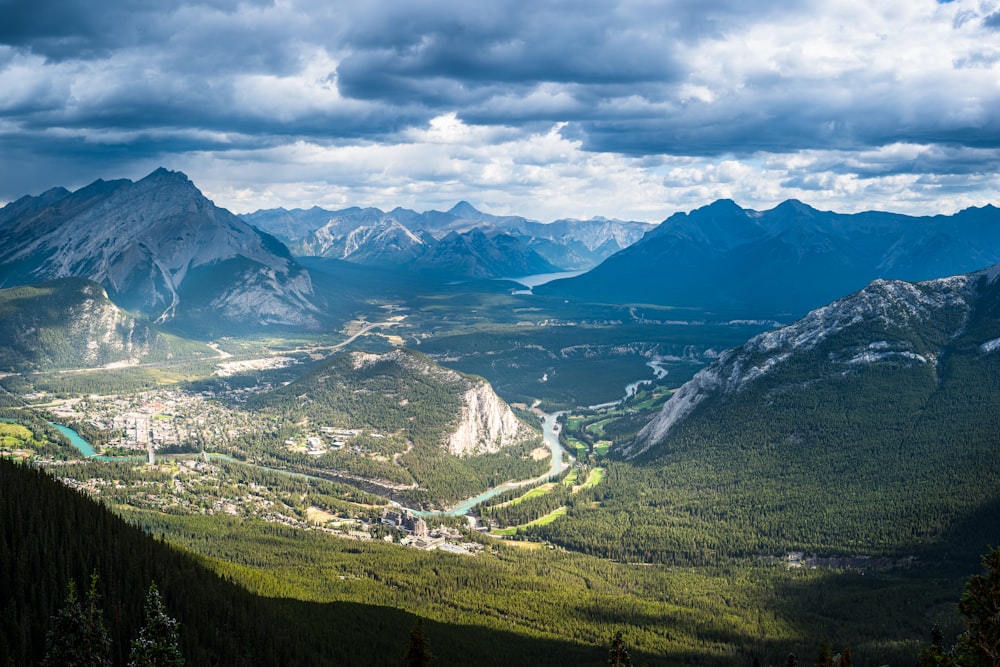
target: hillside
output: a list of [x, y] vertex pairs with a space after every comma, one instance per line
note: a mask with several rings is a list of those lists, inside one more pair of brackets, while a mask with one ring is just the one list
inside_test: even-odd
[[[612, 465], [601, 509], [581, 508], [569, 523], [539, 533], [563, 544], [596, 546], [621, 554], [634, 549], [665, 561], [714, 561], [729, 556], [782, 555], [790, 550], [845, 555], [945, 558], [972, 554], [1000, 538], [993, 518], [1000, 509], [1000, 453], [996, 441], [1000, 417], [1000, 265], [986, 271], [928, 282], [877, 281], [859, 292], [817, 310], [792, 325], [754, 337], [701, 370], [665, 404], [660, 414], [617, 452], [631, 461]], [[616, 512], [626, 512], [629, 520], [610, 523]]]
[[990, 206], [966, 209], [952, 216], [915, 217], [879, 212], [848, 214], [820, 211], [792, 199], [764, 212], [745, 209], [727, 199], [702, 208], [671, 216], [640, 241], [613, 256], [584, 275], [543, 285], [535, 293], [587, 301], [664, 305], [698, 310], [711, 316], [792, 319], [880, 278], [919, 281], [974, 271], [1000, 261], [1000, 210]]
[[548, 455], [543, 459], [532, 458], [531, 452], [541, 446], [540, 435], [521, 422], [485, 381], [441, 367], [420, 354], [405, 350], [395, 350], [380, 354], [357, 352], [337, 354], [294, 382], [250, 399], [245, 408], [278, 418], [300, 437], [325, 434], [322, 454], [310, 456], [292, 447], [270, 454], [310, 470], [347, 473], [376, 481], [398, 496], [421, 504], [445, 505], [508, 480], [538, 476], [548, 468]]
[[157, 322], [182, 322], [204, 328], [226, 324], [231, 328], [272, 326], [317, 327], [322, 316], [308, 272], [298, 265], [279, 241], [261, 233], [227, 211], [215, 206], [181, 173], [159, 169], [140, 181], [98, 181], [73, 193], [57, 188], [36, 197], [24, 197], [0, 209], [0, 286], [7, 287], [63, 277], [83, 277], [102, 284], [115, 304]]
[[63, 278], [40, 284], [0, 290], [0, 371], [26, 371], [132, 365], [146, 362], [214, 357], [215, 352], [201, 344], [181, 339], [161, 331], [156, 327], [120, 309], [112, 303], [102, 285], [79, 278]]
[[[5, 565], [0, 571], [0, 662], [18, 665], [39, 664], [51, 616], [64, 604], [69, 580], [85, 589], [91, 575], [96, 573], [103, 616], [112, 638], [113, 665], [126, 665], [130, 642], [136, 637], [143, 618], [143, 599], [150, 582], [156, 581], [170, 615], [180, 622], [181, 649], [188, 665], [246, 666], [283, 664], [307, 666], [326, 664], [368, 666], [400, 664], [407, 648], [407, 638], [416, 621], [415, 615], [388, 606], [350, 602], [309, 603], [287, 598], [288, 584], [273, 576], [262, 576], [245, 566], [211, 560], [226, 576], [210, 571], [205, 559], [148, 535], [114, 515], [105, 507], [67, 488], [43, 472], [0, 458], [0, 558]], [[507, 665], [530, 658], [540, 664], [578, 663], [600, 655], [600, 648], [473, 626], [426, 621], [424, 627], [436, 664]], [[256, 539], [263, 544], [302, 543], [300, 532], [272, 524], [230, 523], [215, 528], [215, 540], [238, 539], [244, 551]], [[255, 595], [231, 582], [235, 578], [251, 579], [263, 594]], [[390, 545], [374, 545], [372, 557], [385, 560]]]

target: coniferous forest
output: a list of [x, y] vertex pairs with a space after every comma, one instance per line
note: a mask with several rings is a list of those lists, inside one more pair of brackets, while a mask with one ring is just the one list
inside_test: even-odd
[[[148, 535], [38, 469], [0, 458], [0, 664], [23, 665], [40, 664], [45, 656], [47, 633], [65, 602], [72, 581], [82, 599], [94, 579], [99, 606], [110, 637], [112, 664], [124, 665], [144, 623], [144, 605], [151, 583], [159, 589], [166, 611], [179, 622], [180, 649], [188, 665], [399, 665], [406, 653], [409, 634], [418, 617], [391, 607], [358, 603], [317, 603], [252, 593], [213, 571], [205, 559]], [[602, 649], [475, 628], [424, 622], [425, 633], [436, 664], [507, 665], [531, 658], [538, 664], [598, 664]]]
[[[421, 639], [438, 665], [564, 664], [603, 665], [615, 634], [638, 664], [775, 664], [787, 655], [822, 659], [825, 649], [852, 650], [856, 664], [909, 663], [920, 655], [921, 664], [990, 665], [987, 648], [998, 627], [990, 622], [1000, 588], [1000, 552], [988, 552], [980, 572], [970, 563], [964, 595], [958, 577], [897, 574], [868, 581], [858, 573], [788, 575], [783, 568], [757, 573], [755, 584], [744, 579], [749, 571], [734, 566], [709, 573], [681, 570], [653, 571], [580, 556], [536, 553], [530, 561], [502, 551], [491, 565], [430, 556], [388, 545], [356, 545], [266, 524], [184, 520], [150, 514], [132, 517], [142, 530], [32, 467], [0, 459], [0, 585], [0, 660], [9, 665], [41, 664], [71, 587], [85, 604], [94, 600], [110, 641], [110, 664], [124, 665], [145, 624], [150, 589], [158, 589], [164, 613], [179, 623], [178, 646], [187, 665], [394, 665], [402, 662], [421, 615]], [[900, 625], [926, 628], [924, 642], [879, 641], [880, 633], [897, 634]], [[965, 620], [986, 619], [964, 635], [953, 611], [960, 600]], [[932, 629], [921, 609], [925, 604], [938, 610], [944, 630]], [[148, 534], [169, 527], [177, 542], [191, 544], [192, 552]], [[287, 560], [291, 553], [312, 554], [310, 570]], [[755, 628], [726, 618], [726, 614], [757, 618]], [[677, 603], [664, 606], [651, 602], [665, 595]], [[615, 590], [628, 590], [634, 598], [626, 604]], [[667, 642], [673, 647], [668, 657], [655, 648]], [[398, 607], [424, 610], [417, 616]], [[365, 571], [382, 575], [366, 581]], [[432, 620], [449, 616], [451, 624]]]

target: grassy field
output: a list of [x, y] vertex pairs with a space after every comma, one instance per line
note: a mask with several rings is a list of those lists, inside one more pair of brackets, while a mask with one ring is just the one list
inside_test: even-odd
[[521, 526], [516, 526], [490, 531], [491, 535], [503, 537], [514, 537], [519, 529], [536, 526], [542, 526], [550, 524], [567, 513], [567, 507], [560, 507], [545, 515], [535, 520]]
[[33, 437], [31, 431], [27, 428], [19, 424], [8, 423], [0, 422], [0, 447], [7, 448], [17, 448], [25, 446], [30, 443]]
[[590, 472], [586, 481], [574, 489], [575, 490], [585, 489], [595, 487], [603, 481], [606, 475], [606, 470], [603, 468], [593, 468]]
[[528, 491], [520, 497], [496, 506], [499, 507], [520, 504], [526, 500], [537, 497], [543, 496], [551, 492], [555, 488], [556, 484], [555, 482], [548, 482], [550, 483], [543, 484]]

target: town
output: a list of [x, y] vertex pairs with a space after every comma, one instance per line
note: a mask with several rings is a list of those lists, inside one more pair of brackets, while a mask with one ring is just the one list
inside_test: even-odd
[[[96, 443], [95, 455], [82, 456], [75, 450], [66, 461], [50, 460], [41, 462], [66, 484], [127, 511], [153, 511], [180, 514], [220, 514], [264, 520], [306, 530], [319, 530], [344, 539], [365, 540], [380, 539], [412, 548], [473, 555], [482, 551], [483, 543], [471, 523], [449, 517], [452, 526], [441, 520], [433, 527], [410, 510], [389, 505], [386, 499], [348, 485], [258, 465], [237, 447], [240, 440], [264, 432], [269, 418], [228, 407], [215, 393], [166, 389], [133, 394], [95, 395], [58, 399], [39, 393], [22, 396], [36, 410], [42, 410], [59, 423], [72, 424], [103, 436], [103, 443]], [[283, 441], [287, 452], [318, 457], [329, 451], [345, 451], [360, 455], [368, 454], [361, 445], [351, 443], [362, 435], [376, 440], [385, 436], [347, 427], [315, 426]], [[261, 388], [238, 389], [225, 397], [229, 402]]]

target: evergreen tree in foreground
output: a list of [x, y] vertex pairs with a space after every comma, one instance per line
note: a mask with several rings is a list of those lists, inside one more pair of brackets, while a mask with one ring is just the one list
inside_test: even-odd
[[966, 584], [964, 594], [959, 604], [959, 611], [965, 616], [966, 631], [960, 638], [957, 650], [962, 657], [960, 664], [972, 666], [985, 665], [992, 667], [1000, 664], [1000, 548], [990, 548], [989, 552], [981, 558], [986, 574], [972, 576]]
[[168, 615], [155, 582], [152, 582], [148, 591], [145, 603], [145, 624], [140, 631], [138, 638], [133, 641], [129, 661], [130, 667], [182, 667], [185, 661], [179, 647], [178, 621]]
[[957, 608], [965, 618], [966, 630], [951, 650], [946, 650], [944, 646], [944, 636], [939, 626], [935, 624], [931, 633], [932, 644], [921, 651], [917, 661], [918, 667], [995, 667], [1000, 664], [1000, 548], [991, 548], [982, 558], [985, 574], [972, 576], [965, 585], [965, 591]]
[[75, 582], [71, 580], [66, 601], [63, 607], [52, 617], [50, 627], [46, 636], [46, 652], [42, 663], [43, 667], [111, 667], [111, 640], [98, 605], [99, 597], [96, 590], [98, 578], [96, 574], [92, 574], [86, 600], [82, 601], [78, 599]]
[[608, 665], [612, 667], [632, 667], [631, 658], [625, 645], [621, 631], [618, 631], [613, 638], [609, 654]]
[[944, 649], [944, 635], [939, 625], [935, 624], [932, 629], [931, 634], [932, 642], [930, 646], [923, 649], [918, 657], [917, 663], [918, 667], [951, 667], [955, 665], [954, 658]]
[[404, 661], [405, 667], [429, 667], [432, 656], [423, 629], [423, 619], [418, 618], [417, 623], [410, 633], [408, 649]]

